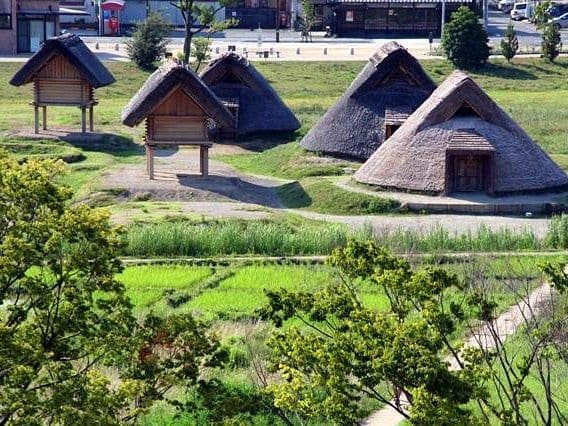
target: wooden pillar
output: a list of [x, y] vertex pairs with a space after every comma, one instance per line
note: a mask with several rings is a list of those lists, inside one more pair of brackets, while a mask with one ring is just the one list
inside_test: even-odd
[[208, 151], [209, 147], [205, 145], [201, 145], [200, 148], [200, 167], [201, 175], [205, 177], [206, 176], [208, 176]]
[[89, 131], [92, 132], [94, 131], [94, 125], [93, 123], [94, 119], [94, 115], [93, 106], [91, 105], [89, 109]]
[[81, 109], [81, 123], [82, 133], [86, 133], [86, 107], [82, 106]]
[[147, 170], [149, 177], [150, 180], [154, 180], [154, 147], [152, 146], [146, 145], [146, 154], [147, 166]]
[[38, 134], [39, 132], [39, 109], [37, 105], [34, 105], [34, 130], [35, 134]]
[[43, 115], [42, 120], [42, 126], [43, 130], [47, 130], [47, 108], [44, 104], [44, 106], [42, 106], [42, 111]]

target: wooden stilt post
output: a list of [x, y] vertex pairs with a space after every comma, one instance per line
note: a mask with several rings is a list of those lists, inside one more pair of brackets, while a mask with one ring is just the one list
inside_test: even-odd
[[200, 145], [199, 150], [200, 150], [199, 155], [200, 153], [199, 157], [200, 173], [203, 177], [204, 173], [204, 146], [202, 145]]
[[94, 131], [94, 123], [93, 125], [94, 117], [94, 112], [92, 104], [89, 109], [89, 131], [92, 132]]
[[84, 107], [81, 107], [81, 119], [82, 133], [86, 133], [86, 107], [82, 106]]
[[208, 160], [209, 162], [208, 155], [208, 151], [209, 147], [208, 146], [204, 146], [202, 147], [203, 151], [203, 163], [202, 176], [208, 176]]
[[149, 146], [149, 160], [148, 164], [149, 168], [149, 176], [150, 180], [154, 180], [154, 148], [153, 146]]
[[42, 126], [43, 130], [47, 130], [47, 108], [48, 107], [44, 106], [42, 108], [43, 117], [42, 118]]
[[39, 109], [37, 105], [34, 105], [34, 130], [35, 134], [38, 134], [39, 132]]

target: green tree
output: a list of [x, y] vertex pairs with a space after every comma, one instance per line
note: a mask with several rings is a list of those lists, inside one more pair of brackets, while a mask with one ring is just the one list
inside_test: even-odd
[[302, 34], [303, 38], [307, 41], [311, 41], [311, 33], [312, 29], [315, 24], [316, 18], [314, 7], [312, 0], [302, 0]]
[[168, 42], [167, 37], [170, 30], [170, 26], [162, 15], [157, 12], [152, 12], [145, 21], [138, 23], [131, 39], [126, 42], [128, 57], [142, 69], [149, 70], [155, 69], [158, 62], [165, 55]]
[[[415, 424], [444, 425], [501, 422], [505, 424], [527, 424], [526, 414], [538, 412], [538, 421], [547, 424], [563, 418], [556, 405], [552, 386], [547, 379], [554, 368], [545, 361], [551, 351], [550, 319], [539, 322], [529, 317], [520, 328], [527, 333], [521, 335], [526, 357], [516, 356], [516, 351], [509, 351], [495, 321], [497, 304], [479, 291], [468, 291], [455, 275], [437, 266], [413, 271], [408, 261], [392, 256], [372, 242], [351, 242], [344, 249], [336, 250], [329, 261], [338, 269], [339, 280], [314, 293], [290, 292], [283, 290], [267, 292], [269, 303], [260, 313], [280, 327], [289, 319], [303, 326], [289, 325], [273, 334], [268, 343], [273, 353], [273, 368], [278, 371], [284, 380], [269, 387], [277, 407], [308, 417], [320, 416], [341, 424], [356, 424], [362, 417], [361, 398], [369, 398], [390, 406]], [[456, 342], [456, 332], [479, 330], [480, 320], [487, 329], [486, 337], [490, 344], [463, 349]], [[383, 310], [368, 309], [358, 295], [358, 286], [373, 287], [389, 301]], [[531, 378], [542, 377], [543, 400], [526, 386], [528, 376], [537, 371]], [[495, 400], [491, 396], [492, 389], [497, 389], [501, 396]], [[403, 409], [401, 395], [406, 396], [409, 406]], [[472, 402], [481, 409], [479, 414], [472, 412]]]
[[547, 23], [542, 29], [542, 35], [541, 33], [542, 41], [541, 45], [543, 56], [549, 60], [549, 61], [553, 62], [560, 53], [561, 37], [560, 32], [557, 26], [551, 23]]
[[501, 41], [501, 50], [503, 55], [509, 63], [514, 56], [515, 56], [519, 49], [519, 45], [515, 30], [513, 24], [509, 23], [507, 27], [505, 32], [504, 37]]
[[195, 386], [201, 367], [222, 362], [224, 352], [214, 337], [207, 336], [205, 327], [188, 315], [163, 318], [149, 316], [138, 323], [133, 316], [124, 287], [115, 277], [122, 267], [118, 257], [121, 246], [120, 231], [110, 224], [108, 211], [81, 206], [69, 206], [72, 191], [56, 183], [63, 170], [61, 162], [29, 160], [21, 164], [5, 155], [0, 155], [0, 424], [45, 425], [114, 424], [135, 419], [175, 385], [188, 387]]
[[183, 50], [183, 63], [189, 63], [192, 41], [195, 35], [207, 29], [207, 39], [216, 32], [222, 31], [236, 25], [238, 21], [232, 18], [218, 21], [215, 16], [221, 10], [233, 4], [237, 0], [220, 0], [216, 3], [217, 7], [202, 2], [198, 0], [173, 0], [169, 3], [180, 11], [184, 24], [185, 34]]
[[192, 48], [191, 56], [195, 58], [195, 62], [194, 69], [197, 72], [202, 64], [210, 59], [210, 55], [211, 41], [209, 37], [197, 37], [194, 42]]
[[458, 10], [453, 13], [449, 22], [444, 25], [444, 30], [441, 43], [447, 58], [458, 68], [466, 69], [470, 69], [482, 66], [486, 63], [489, 57], [490, 51], [488, 44], [488, 37], [476, 14], [472, 10], [462, 5]]

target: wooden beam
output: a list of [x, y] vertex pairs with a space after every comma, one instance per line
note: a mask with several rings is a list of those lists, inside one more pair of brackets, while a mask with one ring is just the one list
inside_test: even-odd
[[94, 111], [93, 106], [90, 106], [89, 109], [89, 131], [92, 132], [94, 131], [94, 123], [93, 125], [94, 117]]
[[86, 133], [86, 107], [82, 106], [84, 107], [81, 107], [81, 125], [82, 133]]
[[201, 145], [200, 149], [201, 153], [201, 163], [202, 161], [201, 168], [201, 173], [203, 177], [209, 176], [208, 175], [208, 164], [209, 158], [208, 153], [209, 147], [205, 145]]
[[149, 178], [150, 180], [154, 180], [154, 147], [146, 145], [147, 155], [148, 155], [147, 160], [148, 172]]
[[42, 108], [43, 117], [42, 118], [42, 126], [43, 130], [47, 130], [47, 108], [48, 107], [44, 106]]
[[35, 134], [38, 134], [39, 132], [39, 110], [38, 106], [34, 105], [34, 130]]

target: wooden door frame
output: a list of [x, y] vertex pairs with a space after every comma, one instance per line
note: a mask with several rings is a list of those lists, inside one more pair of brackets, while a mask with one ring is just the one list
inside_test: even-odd
[[471, 157], [481, 160], [482, 173], [483, 177], [482, 190], [480, 192], [490, 195], [495, 195], [494, 186], [495, 175], [494, 156], [494, 151], [486, 150], [450, 150], [446, 152], [446, 157], [445, 168], [446, 166], [445, 176], [444, 195], [449, 195], [456, 192], [456, 166], [455, 159], [462, 157]]

